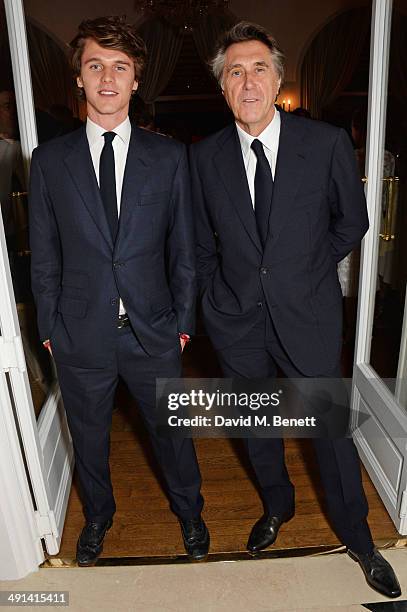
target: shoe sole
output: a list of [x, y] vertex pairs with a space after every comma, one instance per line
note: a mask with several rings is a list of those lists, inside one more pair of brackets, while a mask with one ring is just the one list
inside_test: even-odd
[[189, 556], [187, 553], [188, 559], [189, 561], [193, 563], [198, 563], [206, 561], [209, 553], [207, 553], [204, 555], [199, 557], [195, 557]]
[[86, 563], [77, 561], [78, 568], [79, 567], [91, 567], [95, 566], [99, 558], [98, 556], [97, 558], [93, 560], [90, 562]]

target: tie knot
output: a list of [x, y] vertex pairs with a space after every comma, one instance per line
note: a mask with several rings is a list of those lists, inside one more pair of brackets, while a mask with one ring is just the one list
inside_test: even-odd
[[105, 144], [111, 144], [114, 139], [117, 133], [113, 132], [108, 131], [110, 132], [105, 132], [103, 135], [105, 140]]
[[251, 147], [252, 149], [255, 153], [257, 157], [258, 159], [259, 157], [260, 156], [264, 156], [264, 151], [263, 146], [260, 140], [256, 139], [255, 138], [252, 142]]

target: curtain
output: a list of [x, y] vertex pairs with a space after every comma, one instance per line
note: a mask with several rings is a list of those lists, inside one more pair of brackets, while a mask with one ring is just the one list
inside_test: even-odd
[[11, 64], [7, 26], [5, 16], [4, 8], [0, 1], [0, 90], [13, 90], [13, 80]]
[[154, 19], [146, 22], [139, 28], [138, 32], [145, 42], [147, 47], [148, 55], [146, 68], [138, 92], [143, 101], [148, 104], [154, 102], [155, 100], [165, 88], [171, 78], [181, 50], [183, 39], [182, 35], [172, 26], [164, 21]]
[[352, 10], [340, 15], [325, 26], [312, 42], [304, 58], [301, 70], [301, 105], [309, 110], [313, 118], [320, 118], [322, 109], [333, 101], [347, 86], [359, 61], [361, 52], [368, 36], [370, 25], [370, 12], [366, 7]]
[[202, 19], [198, 27], [194, 28], [193, 33], [194, 41], [199, 55], [203, 63], [207, 66], [209, 60], [213, 57], [217, 41], [222, 33], [232, 27], [236, 22], [236, 18], [233, 16], [226, 13], [224, 14], [218, 14], [214, 13], [209, 15]]
[[31, 23], [27, 21], [27, 33], [35, 106], [40, 109], [46, 111], [53, 105], [61, 105], [72, 109], [76, 115], [77, 103], [73, 90], [73, 83], [70, 66], [67, 58], [63, 51], [52, 38]]
[[390, 44], [390, 52], [389, 75], [390, 93], [400, 100], [404, 105], [407, 98], [407, 73], [406, 69], [407, 53], [407, 18], [402, 14], [395, 12], [393, 16]]

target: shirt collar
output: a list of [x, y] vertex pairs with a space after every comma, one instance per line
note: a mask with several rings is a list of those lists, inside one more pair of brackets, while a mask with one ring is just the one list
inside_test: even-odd
[[[86, 132], [88, 140], [90, 146], [94, 145], [103, 135], [107, 130], [103, 128], [94, 122], [87, 116], [86, 128]], [[124, 144], [128, 144], [130, 139], [131, 131], [131, 125], [128, 115], [125, 120], [120, 124], [110, 131], [114, 131], [120, 138]]]
[[245, 156], [249, 153], [253, 140], [256, 138], [261, 141], [263, 145], [271, 151], [277, 154], [281, 120], [279, 112], [276, 107], [273, 118], [263, 131], [256, 137], [249, 134], [245, 131], [236, 123], [239, 138], [243, 154]]

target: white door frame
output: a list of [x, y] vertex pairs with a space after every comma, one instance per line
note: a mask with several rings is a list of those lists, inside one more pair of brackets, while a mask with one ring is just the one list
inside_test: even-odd
[[[11, 473], [18, 471], [15, 488], [9, 496], [1, 496], [0, 507], [0, 541], [6, 544], [0, 552], [0, 566], [5, 572], [0, 578], [15, 579], [35, 570], [44, 559], [41, 544], [41, 537], [45, 540], [47, 551], [55, 555], [59, 550], [73, 470], [73, 451], [59, 390], [58, 385], [54, 385], [42, 409], [37, 423], [36, 419], [27, 372], [2, 223], [0, 223], [0, 291], [2, 298], [0, 305], [0, 364], [2, 412], [5, 423], [5, 445], [1, 449], [1, 457], [5, 465], [9, 465]], [[27, 179], [32, 150], [37, 144], [36, 125], [23, 5], [22, 0], [5, 0], [5, 4], [22, 148]], [[19, 524], [18, 538], [7, 520], [17, 512], [25, 519], [27, 526], [23, 530]], [[27, 552], [26, 557], [18, 556], [19, 549], [13, 550], [13, 540], [17, 540]], [[10, 487], [8, 475], [2, 470], [0, 474], [6, 489]], [[17, 511], [16, 497], [20, 497], [20, 503]], [[25, 472], [25, 484], [21, 481]], [[10, 450], [10, 455], [3, 458]]]
[[[0, 303], [0, 321], [2, 333], [0, 340], [0, 488], [0, 580], [12, 580], [21, 578], [38, 569], [38, 565], [43, 562], [44, 557], [33, 505], [13, 413], [12, 399], [9, 392], [10, 372], [15, 369], [14, 381], [24, 386], [23, 378], [26, 374], [24, 355], [20, 336], [13, 333], [18, 324], [16, 309], [11, 308], [10, 300], [2, 299]], [[7, 280], [11, 283], [8, 260], [1, 256], [3, 252], [7, 253], [4, 237], [3, 223], [0, 215], [0, 287], [6, 286]]]
[[[376, 295], [381, 200], [387, 102], [387, 87], [392, 8], [392, 0], [373, 0], [369, 92], [368, 135], [366, 158], [366, 196], [370, 221], [370, 228], [363, 241], [361, 259], [358, 314], [352, 396], [353, 424], [363, 423], [354, 433], [355, 442], [363, 462], [398, 531], [402, 534], [407, 534], [407, 469], [406, 465], [407, 419], [406, 411], [370, 364], [371, 339]], [[364, 421], [363, 414], [370, 416]]]
[[27, 41], [23, 1], [21, 0], [4, 0], [12, 65], [21, 143], [26, 179], [28, 179], [30, 162], [33, 149], [38, 145], [37, 133], [32, 84]]

